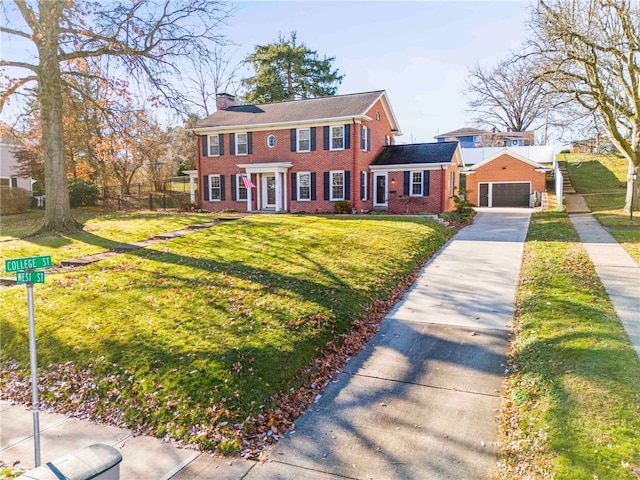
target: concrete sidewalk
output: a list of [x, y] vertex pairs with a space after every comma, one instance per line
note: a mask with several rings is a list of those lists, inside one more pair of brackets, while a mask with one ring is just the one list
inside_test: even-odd
[[636, 352], [640, 357], [640, 267], [632, 258], [591, 214], [582, 214], [578, 215], [570, 215], [569, 217], [586, 249], [605, 288], [622, 324], [625, 329]]
[[[118, 447], [122, 453], [121, 478], [190, 480], [217, 479], [396, 479], [468, 479], [485, 478], [495, 464], [498, 417], [508, 341], [513, 318], [514, 296], [531, 209], [480, 209], [474, 223], [459, 232], [425, 267], [419, 279], [381, 323], [381, 328], [364, 351], [352, 359], [342, 373], [296, 423], [298, 429], [284, 437], [269, 455], [270, 462], [258, 463], [235, 459], [219, 459], [190, 450], [180, 449], [150, 437], [134, 437], [130, 431], [41, 413], [42, 463], [94, 442]], [[26, 467], [33, 467], [32, 413], [21, 407], [0, 403], [0, 457], [9, 464], [18, 459]]]

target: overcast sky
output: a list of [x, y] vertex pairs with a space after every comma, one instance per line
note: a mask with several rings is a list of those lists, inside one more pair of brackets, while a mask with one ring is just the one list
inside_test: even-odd
[[478, 62], [484, 66], [492, 65], [519, 47], [525, 39], [529, 1], [385, 1], [285, 1], [235, 2], [236, 10], [228, 22], [226, 33], [229, 39], [239, 44], [238, 57], [246, 56], [257, 45], [275, 41], [280, 33], [286, 36], [295, 29], [298, 40], [320, 54], [335, 58], [334, 66], [345, 76], [338, 93], [345, 94], [382, 89], [386, 90], [404, 136], [397, 139], [402, 143], [434, 141], [434, 135], [470, 125], [466, 111], [466, 100], [462, 92], [468, 68]]

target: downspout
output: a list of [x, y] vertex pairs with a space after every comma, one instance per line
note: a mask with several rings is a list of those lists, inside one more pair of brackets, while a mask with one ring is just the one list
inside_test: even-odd
[[198, 181], [198, 190], [197, 205], [199, 209], [202, 209], [202, 201], [204, 193], [204, 189], [202, 180], [201, 157], [201, 153], [202, 149], [201, 140], [199, 135], [192, 131], [192, 133], [195, 137], [196, 143], [197, 163]]
[[[359, 193], [356, 189], [356, 177], [359, 177], [359, 172], [357, 169], [357, 159], [356, 154], [357, 150], [356, 146], [357, 144], [354, 140], [352, 143], [353, 154], [352, 155], [352, 170], [353, 172], [351, 182], [351, 190], [353, 197], [352, 205], [355, 210], [358, 211], [358, 207], [356, 203], [356, 199], [360, 199]], [[355, 138], [355, 133], [357, 129], [355, 128], [356, 122], [354, 116], [352, 119], [353, 126], [354, 125], [352, 138], [356, 139]]]
[[441, 191], [442, 192], [441, 197], [441, 206], [440, 211], [444, 213], [446, 206], [446, 197], [447, 193], [446, 190], [447, 168], [445, 165], [441, 165], [442, 178], [441, 183], [442, 184]]

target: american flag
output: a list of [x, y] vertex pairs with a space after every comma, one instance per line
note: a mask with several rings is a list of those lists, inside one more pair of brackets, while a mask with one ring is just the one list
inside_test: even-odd
[[246, 176], [242, 176], [241, 179], [243, 183], [243, 184], [246, 189], [255, 188], [255, 186], [250, 179]]

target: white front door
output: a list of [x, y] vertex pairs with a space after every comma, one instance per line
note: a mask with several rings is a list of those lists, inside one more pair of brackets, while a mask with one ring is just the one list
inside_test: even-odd
[[374, 175], [374, 207], [384, 207], [388, 206], [387, 197], [387, 173], [379, 173], [375, 172]]
[[263, 206], [266, 208], [276, 208], [276, 176], [271, 174], [264, 174], [262, 178]]

